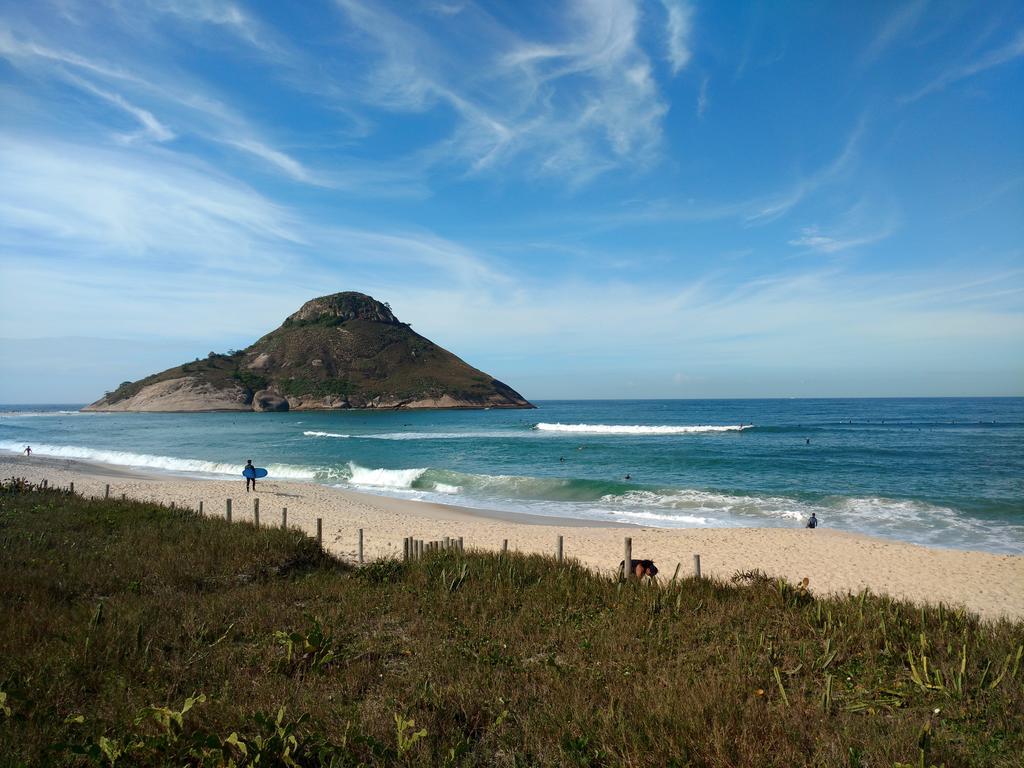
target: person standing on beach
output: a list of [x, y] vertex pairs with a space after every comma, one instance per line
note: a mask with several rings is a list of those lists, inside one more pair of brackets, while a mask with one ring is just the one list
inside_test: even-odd
[[30, 458], [31, 456], [32, 451], [31, 446], [27, 445], [25, 449], [25, 454], [27, 458]]
[[250, 488], [250, 482], [253, 492], [256, 488], [256, 474], [254, 466], [251, 459], [248, 459], [243, 471], [243, 473], [246, 479], [246, 491], [249, 492]]

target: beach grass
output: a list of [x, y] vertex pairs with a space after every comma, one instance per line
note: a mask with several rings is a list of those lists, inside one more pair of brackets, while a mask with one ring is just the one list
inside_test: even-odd
[[16, 482], [0, 486], [0, 765], [796, 766], [1019, 766], [1024, 749], [1024, 622], [983, 622], [959, 609], [919, 606], [869, 594], [819, 599], [802, 587], [749, 572], [728, 583], [709, 579], [618, 583], [575, 565], [537, 556], [442, 552], [410, 564], [384, 560], [355, 569], [327, 555], [304, 533], [207, 518], [149, 503], [87, 499]]

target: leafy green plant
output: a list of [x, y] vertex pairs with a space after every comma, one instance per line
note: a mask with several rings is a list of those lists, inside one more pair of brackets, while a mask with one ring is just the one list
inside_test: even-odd
[[396, 750], [399, 757], [405, 756], [416, 744], [419, 741], [427, 736], [427, 729], [415, 730], [415, 721], [411, 718], [405, 718], [402, 714], [394, 714], [396, 737]]
[[309, 670], [321, 673], [336, 657], [336, 646], [333, 634], [327, 631], [320, 619], [313, 619], [311, 627], [305, 632], [291, 632], [277, 631], [274, 635], [278, 643], [284, 647], [285, 654], [281, 669], [291, 675], [300, 670]]

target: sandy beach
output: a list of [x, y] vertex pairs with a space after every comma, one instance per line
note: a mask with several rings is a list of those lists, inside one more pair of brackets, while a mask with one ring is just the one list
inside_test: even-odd
[[313, 483], [260, 481], [257, 493], [246, 493], [243, 480], [215, 480], [165, 475], [85, 462], [8, 456], [0, 459], [0, 478], [19, 477], [65, 486], [73, 481], [77, 493], [101, 497], [109, 483], [111, 495], [197, 508], [202, 500], [205, 514], [223, 516], [228, 497], [232, 499], [234, 521], [252, 521], [254, 499], [259, 499], [261, 525], [280, 525], [282, 508], [287, 507], [289, 524], [313, 533], [317, 517], [322, 518], [325, 547], [345, 558], [355, 558], [358, 528], [364, 530], [364, 554], [367, 559], [401, 555], [404, 536], [426, 539], [463, 536], [467, 548], [498, 550], [506, 538], [511, 550], [554, 555], [558, 536], [563, 535], [565, 556], [607, 574], [621, 561], [624, 535], [632, 536], [634, 557], [654, 559], [668, 579], [680, 562], [680, 574], [692, 573], [694, 553], [700, 553], [703, 575], [728, 578], [738, 571], [757, 569], [795, 581], [807, 578], [814, 593], [871, 591], [912, 600], [965, 606], [986, 619], [1024, 617], [1024, 557], [923, 547], [820, 528], [816, 530], [768, 528], [670, 529], [615, 525], [594, 525], [590, 522], [471, 509], [345, 491]]

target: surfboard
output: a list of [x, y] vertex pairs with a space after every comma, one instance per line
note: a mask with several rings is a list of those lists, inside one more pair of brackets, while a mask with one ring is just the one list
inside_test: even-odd
[[264, 468], [253, 468], [252, 470], [248, 469], [244, 469], [242, 473], [243, 477], [252, 479], [265, 477], [268, 475], [268, 471]]

